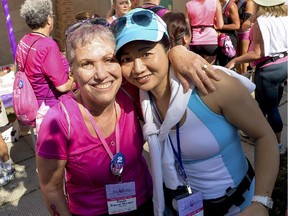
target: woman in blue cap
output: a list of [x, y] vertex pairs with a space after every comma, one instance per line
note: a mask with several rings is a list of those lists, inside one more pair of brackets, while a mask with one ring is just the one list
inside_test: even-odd
[[[204, 95], [192, 86], [186, 94], [183, 90], [170, 65], [167, 53], [170, 47], [169, 37], [164, 21], [151, 11], [142, 9], [134, 9], [118, 20], [117, 24], [113, 25], [113, 31], [116, 38], [116, 54], [120, 62], [124, 77], [131, 83], [140, 88], [140, 99], [145, 122], [143, 129], [144, 136], [149, 144], [152, 170], [154, 211], [154, 215], [163, 215], [165, 209], [162, 185], [164, 181], [166, 189], [166, 204], [174, 214], [178, 210], [179, 215], [186, 212], [180, 208], [180, 201], [187, 198], [191, 200], [196, 190], [202, 195], [205, 215], [237, 215], [241, 212], [246, 215], [269, 215], [266, 207], [272, 208], [272, 203], [271, 195], [278, 172], [279, 157], [275, 135], [250, 94], [255, 86], [245, 78], [239, 77], [230, 71], [222, 67], [215, 71], [222, 79], [218, 82], [211, 81], [216, 87], [216, 91], [208, 95]], [[255, 140], [255, 177], [252, 169], [244, 154], [238, 132], [238, 128], [242, 130]], [[175, 197], [175, 195], [184, 194], [184, 198]], [[188, 203], [200, 203], [201, 199]], [[233, 76], [237, 77], [241, 82], [237, 81]], [[197, 210], [201, 211], [201, 204]], [[248, 113], [242, 112], [249, 109]]]

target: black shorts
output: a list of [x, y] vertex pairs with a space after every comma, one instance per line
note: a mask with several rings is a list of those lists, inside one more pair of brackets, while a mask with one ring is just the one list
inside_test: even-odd
[[214, 44], [216, 45], [190, 45], [190, 50], [200, 55], [213, 56], [217, 55], [218, 48], [218, 44]]

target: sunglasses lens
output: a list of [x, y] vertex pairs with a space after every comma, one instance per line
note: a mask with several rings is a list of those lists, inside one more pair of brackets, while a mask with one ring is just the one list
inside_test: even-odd
[[152, 13], [151, 13], [148, 11], [139, 11], [141, 12], [136, 12], [136, 13], [132, 15], [132, 18], [133, 22], [137, 24], [138, 25], [143, 26], [147, 26], [151, 23], [152, 17]]
[[122, 17], [114, 21], [113, 22], [111, 25], [112, 31], [114, 35], [116, 35], [120, 33], [122, 31], [126, 24], [127, 20], [127, 18], [126, 17]]
[[106, 27], [110, 26], [106, 19], [100, 18], [91, 18], [93, 19], [82, 20], [75, 23], [71, 25], [66, 29], [65, 34], [67, 38], [68, 34], [72, 33], [73, 32], [77, 29], [83, 24], [85, 23], [88, 24], [97, 25], [101, 25]]

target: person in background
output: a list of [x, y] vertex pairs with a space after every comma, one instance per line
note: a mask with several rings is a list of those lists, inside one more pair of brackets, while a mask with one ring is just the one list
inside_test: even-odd
[[137, 8], [139, 6], [140, 2], [140, 0], [130, 0], [131, 2], [131, 9]]
[[[225, 34], [230, 37], [233, 47], [234, 50], [237, 50], [237, 46], [238, 40], [236, 31], [239, 30], [240, 26], [240, 21], [239, 17], [238, 8], [234, 0], [220, 0], [220, 4], [221, 2], [223, 16], [224, 24], [222, 28], [219, 32]], [[215, 64], [218, 65], [224, 66], [235, 56], [231, 57], [229, 57], [223, 53], [221, 49], [219, 49], [218, 54], [217, 53]]]
[[[240, 20], [240, 28], [237, 32], [238, 36], [237, 55], [238, 56], [240, 56], [248, 52], [248, 50], [250, 42], [249, 34], [251, 27], [253, 24], [255, 8], [254, 9], [255, 5], [253, 1], [254, 0], [239, 0], [234, 2], [237, 3], [239, 16]], [[245, 74], [247, 72], [247, 68], [249, 65], [248, 63], [244, 63], [237, 66], [237, 72], [241, 74]]]
[[[0, 133], [0, 187], [7, 185], [13, 178], [15, 176], [16, 172], [15, 168], [13, 167], [12, 162], [10, 158], [7, 145], [3, 139], [1, 132]], [[2, 127], [8, 124], [8, 120], [3, 102], [0, 96], [0, 127]]]
[[285, 0], [265, 1], [267, 0], [253, 0], [256, 4], [256, 21], [250, 31], [252, 40], [249, 52], [230, 61], [226, 66], [228, 68], [233, 68], [237, 65], [244, 63], [250, 63], [255, 69], [254, 81], [256, 85], [255, 97], [263, 113], [266, 117], [274, 132], [277, 138], [280, 154], [285, 154], [286, 150], [286, 146], [281, 143], [281, 135], [283, 128], [283, 122], [278, 108], [283, 92], [282, 83], [287, 80], [288, 44], [288, 25], [287, 27], [288, 19], [288, 7], [285, 3]]
[[159, 16], [161, 17], [166, 13], [170, 11], [165, 7], [161, 5], [160, 4], [160, 0], [144, 0], [144, 3], [138, 7], [140, 8], [147, 9], [151, 10]]
[[[268, 215], [267, 207], [272, 209], [271, 196], [278, 172], [279, 160], [276, 137], [251, 95], [255, 85], [246, 78], [235, 73], [246, 88], [237, 80], [223, 72], [228, 70], [222, 67], [215, 71], [222, 79], [218, 82], [213, 82], [217, 90], [205, 96], [192, 86], [190, 91], [184, 94], [179, 82], [170, 66], [167, 54], [170, 47], [169, 38], [165, 23], [150, 10], [134, 9], [121, 18], [126, 20], [125, 25], [120, 20], [113, 29], [116, 40], [116, 55], [121, 65], [123, 76], [131, 83], [140, 89], [140, 96], [145, 123], [143, 127], [144, 136], [149, 144], [152, 161], [162, 160], [159, 165], [152, 163], [153, 186], [159, 179], [162, 186], [162, 172], [165, 185], [172, 192], [182, 186], [181, 195], [187, 195], [190, 191], [190, 187], [194, 191], [202, 192], [205, 215], [256, 215]], [[247, 160], [243, 151], [237, 127], [241, 129], [251, 136], [256, 141], [255, 156], [255, 179], [253, 169]], [[154, 202], [154, 215], [163, 215], [164, 208], [162, 203]], [[161, 198], [161, 186], [154, 189], [154, 195], [158, 194]], [[142, 24], [145, 20], [147, 25], [139, 25], [136, 21], [138, 16], [142, 18]], [[166, 204], [172, 209], [172, 197]], [[242, 112], [249, 109], [249, 113]], [[254, 122], [258, 123], [256, 128]], [[158, 64], [161, 58], [161, 65]]]
[[107, 20], [111, 25], [112, 22], [118, 18], [123, 16], [124, 15], [129, 11], [131, 7], [131, 3], [130, 0], [113, 0], [113, 3], [109, 12], [108, 11]]
[[186, 11], [191, 28], [192, 39], [190, 45], [190, 50], [200, 55], [210, 63], [213, 64], [215, 60], [218, 49], [218, 35], [217, 30], [221, 30], [224, 24], [223, 19], [221, 5], [219, 0], [201, 0], [197, 1], [191, 0], [186, 3]]
[[167, 12], [169, 13], [164, 14], [162, 18], [165, 23], [167, 24], [167, 28], [169, 33], [171, 45], [171, 47], [174, 47], [178, 45], [182, 45], [188, 48], [189, 48], [189, 44], [191, 40], [191, 32], [189, 23], [188, 23], [184, 13], [178, 12]]
[[62, 55], [56, 42], [50, 38], [50, 33], [52, 32], [54, 23], [54, 17], [52, 9], [52, 2], [49, 0], [25, 0], [21, 6], [20, 13], [21, 16], [32, 31], [24, 36], [19, 42], [17, 46], [16, 58], [16, 62], [19, 69], [20, 70], [25, 72], [37, 98], [39, 107], [43, 101], [49, 108], [58, 102], [58, 97], [70, 90], [72, 81], [68, 79], [68, 75], [69, 69], [66, 58]]
[[78, 21], [85, 20], [91, 18], [91, 14], [90, 13], [86, 11], [84, 11], [77, 13], [75, 16], [75, 20]]

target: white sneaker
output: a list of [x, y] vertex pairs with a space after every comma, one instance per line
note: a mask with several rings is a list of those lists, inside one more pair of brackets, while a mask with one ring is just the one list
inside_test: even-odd
[[0, 187], [7, 185], [14, 177], [16, 173], [16, 171], [14, 167], [11, 168], [11, 169], [7, 171], [7, 170], [2, 169], [0, 175]]
[[278, 144], [279, 151], [280, 155], [284, 155], [286, 153], [286, 149], [284, 145], [280, 143], [281, 144]]

